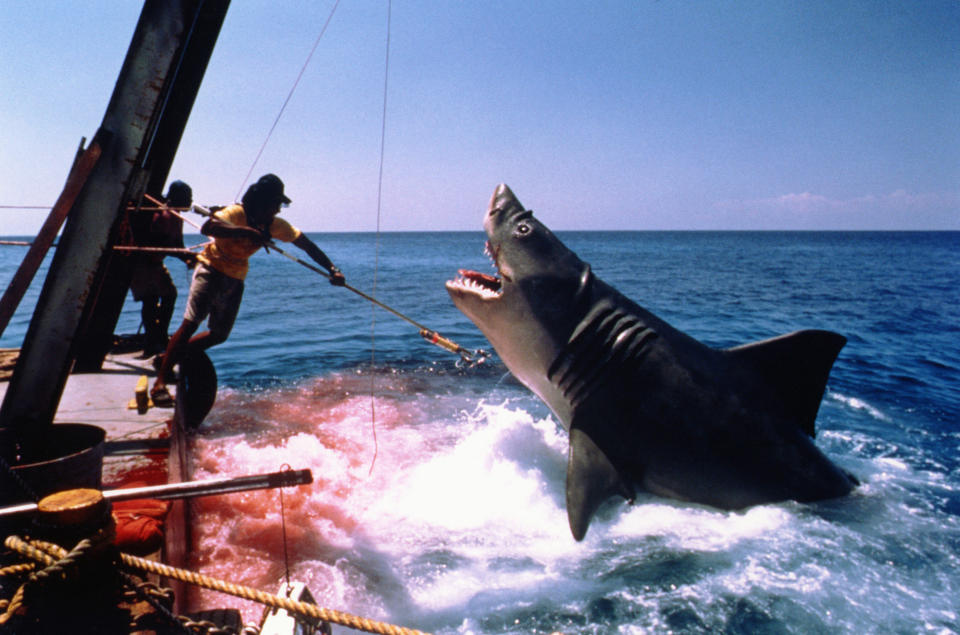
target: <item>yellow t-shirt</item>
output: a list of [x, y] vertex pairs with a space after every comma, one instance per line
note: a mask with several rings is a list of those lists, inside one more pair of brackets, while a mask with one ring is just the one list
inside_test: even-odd
[[[213, 242], [208, 243], [198, 258], [201, 262], [226, 275], [243, 281], [248, 273], [249, 259], [260, 247], [255, 241], [245, 238], [214, 238]], [[275, 217], [269, 229], [271, 237], [286, 242], [293, 242], [301, 236], [301, 232], [285, 220]], [[245, 212], [242, 205], [236, 204], [224, 208], [214, 213], [218, 219], [237, 226], [249, 226]]]

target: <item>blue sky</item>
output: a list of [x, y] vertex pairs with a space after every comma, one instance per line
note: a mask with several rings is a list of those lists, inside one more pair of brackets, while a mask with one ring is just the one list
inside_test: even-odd
[[[380, 226], [381, 230], [478, 230], [493, 187], [504, 181], [553, 229], [960, 229], [960, 1], [824, 1], [794, 2], [634, 1], [566, 2], [397, 0], [392, 8]], [[233, 0], [170, 175], [190, 182], [199, 203], [229, 203], [242, 192], [248, 171], [280, 174], [294, 203], [284, 215], [307, 231], [372, 231], [376, 229], [388, 5], [383, 0], [343, 0], [258, 164], [253, 161], [334, 4], [333, 0], [258, 2]], [[0, 130], [0, 205], [52, 205], [60, 191], [81, 136], [91, 137], [100, 123], [141, 8], [131, 1], [7, 3], [0, 15]], [[0, 234], [35, 234], [46, 212], [0, 209]]]

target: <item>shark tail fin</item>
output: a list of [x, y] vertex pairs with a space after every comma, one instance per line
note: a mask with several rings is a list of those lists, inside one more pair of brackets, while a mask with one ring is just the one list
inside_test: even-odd
[[823, 330], [803, 330], [766, 340], [728, 349], [726, 353], [752, 368], [762, 375], [789, 412], [793, 413], [800, 427], [812, 438], [815, 434], [815, 420], [825, 389], [830, 370], [837, 356], [847, 341], [841, 334]]
[[566, 504], [570, 528], [574, 538], [579, 541], [584, 538], [593, 515], [604, 501], [615, 494], [619, 494], [632, 501], [635, 493], [620, 477], [618, 472], [606, 455], [582, 429], [571, 426], [569, 454], [566, 483]]

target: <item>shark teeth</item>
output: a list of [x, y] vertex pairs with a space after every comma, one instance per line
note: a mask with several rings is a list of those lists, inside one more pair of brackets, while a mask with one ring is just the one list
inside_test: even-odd
[[[502, 281], [498, 275], [490, 275], [471, 270], [459, 269], [457, 278], [447, 282], [448, 289], [456, 290], [478, 296], [483, 300], [496, 300], [502, 295]], [[484, 253], [491, 259], [493, 268], [500, 274], [496, 256], [496, 249], [487, 241], [484, 248]]]
[[495, 299], [501, 296], [501, 283], [499, 278], [474, 271], [466, 270], [459, 270], [457, 278], [449, 282], [448, 284], [461, 290], [478, 295], [485, 299]]

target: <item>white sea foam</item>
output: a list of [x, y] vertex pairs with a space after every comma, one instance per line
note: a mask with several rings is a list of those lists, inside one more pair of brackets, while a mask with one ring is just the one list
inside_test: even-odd
[[859, 398], [845, 395], [832, 391], [828, 393], [828, 397], [843, 404], [852, 409], [865, 412], [871, 417], [880, 421], [887, 422], [891, 421], [890, 417], [874, 406]]
[[792, 520], [790, 513], [777, 506], [759, 506], [742, 513], [721, 511], [689, 505], [651, 502], [624, 509], [610, 530], [611, 536], [660, 536], [672, 547], [703, 551], [717, 551], [730, 549], [740, 542], [780, 532], [790, 527]]
[[[937, 632], [956, 632], [955, 602], [957, 558], [947, 537], [958, 529], [955, 517], [938, 513], [932, 500], [915, 500], [931, 478], [895, 452], [896, 446], [861, 437], [833, 439], [845, 454], [866, 452], [867, 483], [848, 499], [823, 505], [775, 504], [730, 513], [642, 494], [634, 507], [613, 499], [600, 510], [583, 542], [575, 542], [569, 534], [564, 500], [567, 435], [552, 419], [532, 416], [517, 399], [487, 402], [465, 411], [463, 398], [398, 390], [399, 398], [377, 397], [379, 455], [371, 474], [370, 398], [346, 395], [340, 385], [239, 400], [210, 431], [197, 441], [202, 476], [274, 471], [282, 463], [313, 470], [313, 486], [285, 490], [286, 522], [294, 577], [306, 580], [322, 604], [439, 633], [523, 633], [549, 629], [569, 633], [690, 631], [789, 625], [833, 632], [855, 632], [861, 627], [903, 630], [928, 624]], [[267, 491], [200, 503], [200, 567], [205, 573], [272, 590], [283, 575], [278, 493]], [[245, 421], [262, 418], [259, 429]]]

